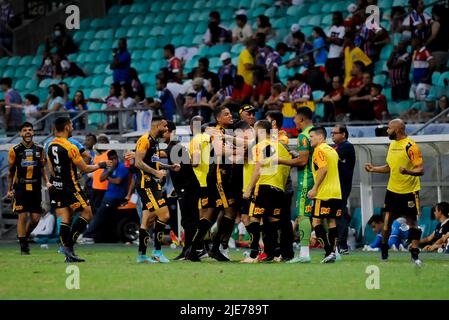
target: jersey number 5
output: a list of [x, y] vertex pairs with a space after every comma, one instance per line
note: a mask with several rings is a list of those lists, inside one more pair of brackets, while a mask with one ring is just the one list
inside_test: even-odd
[[57, 147], [55, 146], [53, 146], [52, 149], [52, 153], [54, 157], [54, 162], [55, 164], [59, 164], [59, 159], [57, 151]]

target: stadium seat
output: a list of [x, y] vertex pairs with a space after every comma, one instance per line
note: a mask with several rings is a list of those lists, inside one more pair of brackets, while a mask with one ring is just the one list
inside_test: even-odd
[[12, 67], [8, 67], [2, 74], [2, 77], [10, 77], [10, 78], [14, 77], [15, 70], [16, 69]]
[[[449, 71], [442, 73], [439, 79], [438, 84], [439, 86], [444, 87], [448, 87], [449, 85]], [[445, 84], [445, 80], [446, 82], [448, 84]]]
[[320, 13], [321, 11], [322, 4], [320, 3], [317, 3], [313, 4], [313, 5], [309, 7], [308, 13], [311, 15], [316, 15]]
[[29, 79], [30, 79], [34, 77], [36, 73], [37, 69], [36, 67], [30, 67], [26, 70], [25, 77]]
[[29, 91], [33, 91], [33, 90], [37, 89], [38, 85], [38, 84], [37, 80], [33, 79], [29, 79], [31, 80], [28, 80], [26, 85], [25, 88], [25, 89]]
[[432, 74], [432, 84], [435, 85], [439, 85], [439, 81], [440, 79], [441, 73], [437, 71], [434, 71]]
[[389, 44], [382, 49], [380, 57], [383, 60], [388, 60], [393, 50], [393, 45]]
[[20, 91], [19, 92], [24, 90], [26, 87], [26, 85], [28, 81], [27, 79], [19, 79], [15, 84], [14, 86], [16, 90]]
[[399, 112], [399, 115], [405, 112], [410, 109], [412, 102], [407, 100], [408, 101], [401, 101], [396, 104], [397, 111]]
[[383, 86], [385, 86], [387, 79], [386, 75], [382, 74], [378, 75], [375, 75], [373, 79], [373, 82], [377, 84], [379, 84]]

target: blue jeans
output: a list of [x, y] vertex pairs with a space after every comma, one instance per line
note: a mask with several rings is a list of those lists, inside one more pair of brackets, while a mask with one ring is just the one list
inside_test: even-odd
[[123, 201], [123, 199], [117, 199], [103, 198], [100, 206], [97, 210], [92, 220], [89, 224], [88, 227], [84, 233], [83, 236], [87, 238], [98, 238], [101, 234], [101, 228], [104, 224], [109, 214], [118, 208]]

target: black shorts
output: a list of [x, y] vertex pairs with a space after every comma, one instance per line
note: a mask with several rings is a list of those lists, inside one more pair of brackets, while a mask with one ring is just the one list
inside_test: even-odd
[[200, 193], [198, 203], [198, 209], [208, 208], [215, 207], [213, 206], [212, 206], [209, 200], [209, 192], [208, 187], [200, 187]]
[[208, 195], [208, 199], [209, 207], [217, 208], [221, 208], [225, 209], [231, 207], [235, 207], [236, 203], [235, 198], [235, 193], [233, 188], [232, 181], [231, 172], [226, 172], [226, 174], [223, 170], [220, 179], [217, 179], [217, 174], [209, 174], [207, 177]]
[[266, 217], [270, 216], [275, 217], [279, 216], [281, 212], [281, 208], [283, 207], [284, 191], [268, 185], [261, 185], [256, 187], [254, 193], [253, 200], [251, 203], [249, 211], [249, 215], [255, 217]]
[[62, 190], [54, 188], [49, 189], [50, 203], [53, 209], [65, 208], [69, 208], [74, 212], [82, 210], [90, 206], [89, 200], [82, 191], [66, 190]]
[[40, 188], [36, 188], [38, 189], [34, 191], [29, 191], [18, 189], [14, 191], [13, 208], [13, 213], [33, 213], [42, 214], [42, 208], [41, 204], [42, 200], [42, 194]]
[[136, 187], [136, 190], [141, 199], [143, 210], [147, 210], [153, 212], [162, 208], [163, 207], [167, 206], [166, 200], [163, 196], [162, 192], [162, 188], [158, 182], [153, 179], [145, 181], [143, 188], [139, 186]]
[[241, 198], [239, 206], [241, 215], [242, 214], [249, 215], [250, 211], [251, 203], [251, 198], [249, 199], [245, 199]]
[[334, 218], [332, 219], [339, 218], [342, 214], [342, 200], [340, 199], [335, 199], [323, 200], [315, 199], [312, 211], [312, 217], [320, 219], [325, 218]]
[[394, 192], [387, 190], [385, 196], [384, 209], [383, 211], [391, 214], [393, 220], [399, 217], [407, 217], [416, 219], [420, 212], [419, 192], [415, 192], [403, 194], [394, 193]]

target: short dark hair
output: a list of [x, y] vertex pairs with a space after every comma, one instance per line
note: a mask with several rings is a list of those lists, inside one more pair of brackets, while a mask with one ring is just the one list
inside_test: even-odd
[[447, 202], [441, 202], [437, 204], [436, 203], [435, 208], [438, 208], [447, 219], [449, 216], [449, 203]]
[[169, 120], [167, 120], [168, 133], [169, 132], [174, 132], [172, 131], [176, 130], [176, 126], [174, 122]]
[[209, 13], [209, 17], [213, 18], [217, 20], [221, 20], [221, 17], [219, 12], [217, 11], [213, 11]]
[[347, 140], [349, 137], [349, 133], [346, 125], [344, 124], [337, 124], [336, 127], [338, 128], [340, 132], [344, 134], [344, 135]]
[[40, 102], [38, 97], [32, 94], [27, 94], [23, 97], [26, 99], [30, 101], [32, 105], [33, 105], [37, 106], [39, 103]]
[[297, 32], [293, 33], [292, 37], [302, 41], [304, 42], [305, 41], [305, 37], [304, 33], [300, 31], [295, 31]]
[[275, 48], [278, 52], [282, 50], [284, 51], [288, 51], [289, 49], [289, 47], [284, 42], [281, 42], [277, 43]]
[[251, 127], [248, 123], [242, 120], [237, 121], [234, 125], [234, 129], [237, 130], [237, 129], [244, 130], [250, 129]]
[[383, 219], [381, 215], [374, 214], [376, 215], [371, 216], [367, 223], [369, 225], [371, 225], [373, 223], [382, 223], [383, 221]]
[[93, 138], [94, 142], [97, 143], [97, 138], [95, 134], [91, 133], [87, 133], [85, 137], [87, 137], [85, 138], [89, 137]]
[[266, 113], [266, 117], [269, 117], [276, 121], [276, 124], [279, 129], [282, 128], [283, 124], [284, 117], [281, 111], [275, 110], [271, 110]]
[[19, 128], [19, 132], [20, 131], [25, 128], [29, 128], [33, 129], [33, 124], [29, 122], [25, 122], [21, 124]]
[[203, 64], [208, 68], [210, 63], [208, 58], [207, 57], [203, 57], [199, 59], [198, 62], [198, 63], [202, 63]]
[[174, 45], [170, 44], [166, 44], [168, 45], [165, 45], [163, 49], [166, 50], [167, 50], [171, 53], [173, 54], [175, 53], [175, 49]]
[[351, 41], [352, 42], [354, 41], [355, 37], [355, 36], [353, 32], [347, 32], [346, 34], [345, 32], [344, 38], [345, 38]]
[[12, 78], [8, 77], [4, 77], [6, 78], [2, 78], [0, 81], [0, 85], [7, 85], [5, 86], [11, 87], [12, 85]]
[[297, 109], [297, 113], [295, 113], [299, 116], [302, 116], [308, 120], [312, 120], [313, 116], [313, 113], [310, 108], [306, 107], [301, 107]]
[[256, 122], [255, 126], [260, 127], [265, 130], [268, 135], [269, 135], [272, 128], [271, 122], [270, 122], [267, 120], [260, 120]]
[[324, 136], [325, 139], [327, 137], [327, 133], [325, 128], [321, 126], [315, 126], [317, 127], [313, 127], [309, 132], [315, 132], [317, 134]]
[[113, 158], [118, 157], [118, 155], [116, 151], [114, 150], [110, 150], [107, 152], [107, 156], [110, 161]]
[[57, 133], [58, 132], [63, 132], [66, 125], [70, 123], [70, 118], [66, 117], [58, 117], [54, 122], [54, 127]]
[[160, 122], [161, 121], [166, 120], [164, 117], [160, 116], [154, 116], [152, 119], [152, 123]]
[[380, 93], [381, 93], [383, 88], [382, 85], [374, 83], [370, 86], [375, 89]]
[[247, 21], [247, 16], [245, 15], [241, 14], [236, 16], [236, 20], [239, 20], [243, 22], [244, 23], [248, 22]]
[[219, 107], [215, 108], [214, 113], [214, 118], [217, 119], [217, 118], [222, 112], [223, 111], [226, 109], [228, 109], [228, 107], [224, 106], [217, 106]]

